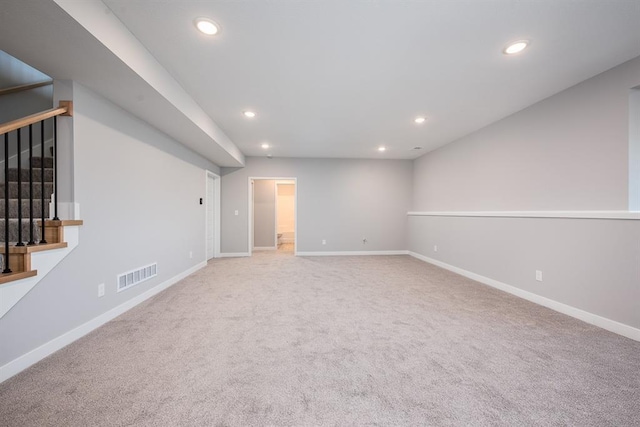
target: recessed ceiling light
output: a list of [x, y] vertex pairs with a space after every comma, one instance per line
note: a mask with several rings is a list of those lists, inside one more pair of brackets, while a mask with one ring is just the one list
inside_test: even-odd
[[209, 35], [216, 35], [220, 29], [219, 25], [210, 19], [206, 18], [197, 18], [194, 22], [197, 29], [204, 34]]
[[518, 40], [520, 41], [516, 41], [509, 44], [503, 49], [503, 53], [507, 55], [511, 55], [516, 54], [524, 50], [528, 46], [530, 42], [527, 40]]
[[419, 116], [421, 117], [416, 117], [414, 120], [415, 123], [417, 124], [421, 124], [425, 122], [427, 118]]
[[267, 149], [271, 147], [270, 146], [268, 143], [262, 143], [261, 146], [263, 149]]
[[379, 148], [378, 146], [378, 151], [381, 152], [382, 152], [386, 151], [386, 147], [382, 146], [380, 146]]
[[250, 118], [254, 118], [256, 115], [256, 113], [252, 111], [244, 111], [243, 114], [245, 117]]

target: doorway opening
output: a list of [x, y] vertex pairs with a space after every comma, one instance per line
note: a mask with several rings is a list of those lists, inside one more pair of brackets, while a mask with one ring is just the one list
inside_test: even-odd
[[248, 244], [250, 255], [255, 251], [275, 251], [280, 254], [296, 254], [297, 248], [297, 178], [281, 177], [276, 178], [256, 177], [249, 177], [249, 240]]

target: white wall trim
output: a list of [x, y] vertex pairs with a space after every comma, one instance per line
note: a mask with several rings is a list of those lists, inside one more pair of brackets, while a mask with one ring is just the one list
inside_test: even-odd
[[634, 340], [640, 341], [640, 329], [567, 305], [556, 301], [498, 281], [448, 264], [425, 256], [415, 252], [409, 251], [410, 256], [453, 272], [476, 281], [511, 294], [561, 313]]
[[272, 251], [277, 250], [277, 247], [275, 246], [271, 246], [273, 247], [255, 247], [254, 246], [253, 251]]
[[612, 219], [635, 220], [640, 220], [640, 211], [408, 211], [407, 216], [434, 216], [457, 217], [506, 217], [529, 218], [564, 218], [587, 219]]
[[251, 254], [247, 252], [243, 252], [241, 253], [220, 253], [220, 258], [230, 258], [245, 257], [249, 257], [252, 255]]
[[202, 262], [194, 266], [114, 308], [75, 328], [29, 352], [0, 367], [0, 383], [8, 379], [24, 370], [48, 356], [70, 344], [127, 311], [183, 279], [198, 270], [206, 266], [207, 262]]
[[406, 255], [410, 252], [406, 250], [389, 250], [387, 251], [353, 251], [313, 252], [304, 252], [300, 251], [295, 254], [298, 256], [366, 256], [389, 255]]

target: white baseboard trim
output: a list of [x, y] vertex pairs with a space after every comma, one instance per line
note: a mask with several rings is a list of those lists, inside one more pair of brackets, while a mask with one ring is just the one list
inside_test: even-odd
[[322, 252], [304, 252], [300, 251], [296, 252], [296, 256], [367, 256], [390, 255], [406, 255], [410, 253], [406, 250], [393, 250], [389, 251], [344, 251]]
[[247, 252], [242, 252], [244, 253], [220, 253], [220, 258], [229, 258], [244, 257], [248, 257], [251, 255]]
[[627, 337], [636, 341], [640, 341], [640, 329], [573, 307], [568, 305], [521, 289], [475, 273], [465, 270], [411, 251], [408, 251], [410, 256], [453, 272], [476, 281], [511, 294], [556, 311], [617, 334]]
[[272, 251], [277, 250], [277, 247], [273, 246], [275, 247], [255, 247], [254, 246], [253, 251]]
[[127, 311], [173, 285], [198, 270], [206, 266], [207, 262], [201, 262], [139, 295], [112, 309], [77, 327], [27, 353], [0, 367], [0, 383], [1, 383], [24, 370], [48, 356], [70, 344]]

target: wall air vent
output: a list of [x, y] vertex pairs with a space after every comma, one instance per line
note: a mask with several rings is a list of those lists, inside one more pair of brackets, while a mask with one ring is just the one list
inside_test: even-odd
[[140, 283], [153, 277], [157, 276], [157, 262], [149, 265], [118, 275], [117, 280], [117, 292], [119, 292], [130, 288]]

